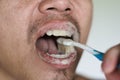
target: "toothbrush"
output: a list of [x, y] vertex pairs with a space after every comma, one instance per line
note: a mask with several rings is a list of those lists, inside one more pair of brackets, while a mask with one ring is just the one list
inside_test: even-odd
[[[57, 42], [60, 44], [62, 44], [68, 46], [74, 46], [82, 49], [87, 51], [96, 57], [98, 60], [102, 61], [103, 59], [104, 53], [101, 52], [90, 47], [80, 43], [74, 41], [70, 39], [60, 38], [56, 40], [58, 41]], [[120, 68], [120, 64], [119, 65], [118, 63], [117, 68]]]

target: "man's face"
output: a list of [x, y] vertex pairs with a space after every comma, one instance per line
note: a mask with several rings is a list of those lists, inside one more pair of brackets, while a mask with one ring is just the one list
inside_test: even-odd
[[56, 40], [62, 37], [72, 39], [75, 41], [80, 41], [81, 43], [85, 43], [87, 38], [90, 27], [92, 14], [92, 1], [90, 0], [0, 0], [0, 72], [1, 75], [3, 71], [5, 75], [6, 75], [15, 79], [16, 80], [71, 80], [74, 74], [75, 67], [77, 63], [78, 59], [77, 60], [79, 54], [76, 53], [81, 53], [81, 50], [77, 51], [76, 49], [72, 47], [68, 47], [58, 44]]

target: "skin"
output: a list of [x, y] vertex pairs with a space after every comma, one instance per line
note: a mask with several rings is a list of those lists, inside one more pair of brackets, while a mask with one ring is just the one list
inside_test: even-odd
[[[74, 73], [75, 68], [78, 61], [78, 58], [69, 68], [65, 69], [57, 69], [41, 60], [36, 51], [35, 47], [36, 39], [36, 35], [38, 31], [39, 28], [40, 30], [43, 26], [36, 27], [36, 22], [37, 22], [41, 25], [45, 22], [51, 19], [52, 20], [57, 20], [66, 18], [67, 21], [70, 21], [71, 19], [76, 22], [77, 26], [80, 36], [80, 41], [81, 43], [85, 43], [87, 39], [91, 24], [92, 14], [92, 0], [0, 0], [0, 79], [5, 80], [75, 80]], [[71, 15], [71, 18], [66, 17]], [[70, 9], [68, 10], [64, 10], [68, 8]], [[76, 79], [80, 79], [78, 76]], [[53, 9], [48, 9], [51, 8], [51, 5]], [[79, 50], [80, 51], [79, 53], [83, 51]], [[57, 6], [60, 5], [62, 6]], [[49, 16], [50, 18], [47, 17]]]
[[[76, 80], [81, 80], [83, 79], [79, 77], [74, 75], [74, 72], [75, 68], [80, 56], [80, 54], [78, 54], [78, 58], [75, 63], [68, 68], [63, 70], [61, 69], [57, 69], [41, 60], [37, 53], [35, 48], [36, 36], [38, 29], [42, 28], [42, 26], [37, 27], [37, 29], [35, 25], [36, 21], [40, 21], [41, 26], [42, 25], [42, 21], [46, 22], [47, 20], [48, 19], [54, 19], [59, 20], [59, 18], [61, 18], [65, 17], [69, 22], [72, 17], [72, 20], [76, 22], [78, 30], [80, 35], [80, 39], [79, 39], [81, 43], [85, 44], [88, 36], [91, 24], [92, 16], [92, 0], [0, 0], [0, 79], [3, 80]], [[118, 45], [107, 51], [102, 65], [102, 67], [104, 72], [108, 80], [113, 80], [117, 78], [119, 79], [119, 70], [115, 70], [116, 61], [118, 60], [118, 56], [120, 52], [120, 45]], [[80, 53], [83, 51], [79, 50], [77, 51]], [[71, 18], [66, 17], [71, 15]], [[52, 8], [51, 7], [55, 9], [49, 9], [47, 8]], [[67, 7], [68, 8], [70, 9], [66, 11]], [[52, 17], [48, 18], [48, 16]], [[60, 5], [62, 6], [57, 6]]]

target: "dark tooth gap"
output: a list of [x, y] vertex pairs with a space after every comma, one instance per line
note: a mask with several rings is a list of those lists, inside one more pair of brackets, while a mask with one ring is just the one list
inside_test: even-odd
[[[57, 39], [62, 37], [63, 38], [69, 39], [73, 39], [73, 37], [69, 37], [59, 36], [52, 36], [54, 35], [50, 36], [49, 36], [45, 34], [43, 37], [39, 37], [36, 42], [36, 47], [38, 50], [37, 43], [39, 40], [40, 39], [45, 39], [43, 40], [52, 39], [53, 40], [55, 44], [57, 49], [58, 49], [58, 46]], [[56, 54], [61, 54], [61, 55], [65, 53], [62, 52], [60, 52]], [[48, 50], [47, 49], [47, 51], [48, 51]], [[45, 52], [46, 52], [46, 51], [45, 50]]]
[[57, 54], [62, 55], [64, 54], [64, 52], [60, 52]]

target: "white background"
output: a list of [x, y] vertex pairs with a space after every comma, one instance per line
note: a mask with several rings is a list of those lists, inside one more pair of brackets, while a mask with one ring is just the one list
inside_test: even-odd
[[[89, 38], [87, 44], [88, 45], [100, 51], [104, 52], [112, 46], [117, 44], [120, 43], [120, 0], [93, 0], [94, 7], [93, 22], [92, 27]], [[90, 54], [86, 52], [84, 52], [82, 58], [79, 63], [77, 70], [77, 73], [86, 77], [91, 78], [89, 79], [100, 80], [105, 80], [105, 77], [103, 73], [102, 74], [101, 66], [101, 62], [95, 58], [95, 57]]]

